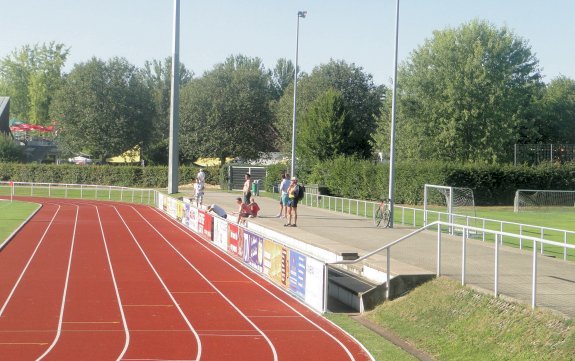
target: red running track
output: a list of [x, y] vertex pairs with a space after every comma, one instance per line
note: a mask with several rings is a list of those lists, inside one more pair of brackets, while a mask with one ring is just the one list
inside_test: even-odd
[[331, 323], [253, 272], [236, 260], [151, 207], [108, 202], [103, 202], [25, 198], [43, 205], [39, 211], [0, 252], [0, 357], [3, 361], [46, 360], [178, 360], [372, 360], [371, 356], [351, 337]]

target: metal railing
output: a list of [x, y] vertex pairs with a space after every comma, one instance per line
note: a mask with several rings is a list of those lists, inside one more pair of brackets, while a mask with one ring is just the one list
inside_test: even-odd
[[76, 184], [46, 183], [22, 182], [8, 182], [2, 181], [0, 184], [0, 196], [15, 196], [36, 197], [59, 198], [67, 198], [108, 201], [115, 201], [137, 203], [151, 205], [155, 204], [157, 199], [157, 191], [152, 189], [94, 185]]
[[[468, 261], [467, 248], [467, 243], [469, 232], [482, 232], [493, 234], [497, 240], [506, 237], [513, 237], [517, 238], [521, 237], [525, 240], [533, 242], [533, 248], [531, 266], [531, 307], [535, 308], [537, 304], [538, 249], [537, 244], [541, 244], [541, 248], [546, 244], [552, 246], [575, 250], [575, 245], [565, 244], [530, 236], [523, 236], [511, 233], [491, 230], [458, 224], [440, 221], [435, 221], [375, 250], [370, 252], [355, 260], [345, 260], [327, 263], [330, 265], [347, 265], [359, 263], [371, 257], [376, 254], [386, 251], [386, 298], [389, 299], [389, 295], [392, 263], [391, 252], [392, 248], [408, 239], [412, 238], [423, 231], [435, 228], [437, 231], [437, 241], [435, 258], [436, 266], [436, 276], [441, 276], [442, 262], [442, 227], [448, 227], [459, 230], [462, 236], [461, 241], [461, 284], [466, 285], [466, 266]], [[500, 242], [496, 240], [494, 250], [494, 297], [500, 296], [499, 288], [500, 272]]]
[[[575, 231], [519, 223], [457, 214], [451, 214], [444, 212], [394, 205], [394, 223], [416, 228], [425, 226], [426, 219], [473, 227], [477, 229], [473, 234], [473, 238], [478, 238], [484, 241], [494, 241], [494, 235], [489, 231], [496, 231], [513, 234], [520, 234], [519, 238], [502, 237], [498, 242], [522, 249], [526, 248], [523, 242], [529, 238], [528, 234], [536, 234], [543, 238], [548, 238], [563, 245], [575, 244]], [[373, 218], [380, 203], [377, 202], [307, 193], [300, 203], [308, 206], [320, 208], [340, 213], [369, 218]], [[561, 247], [563, 260], [575, 259], [575, 252], [568, 252], [569, 247]], [[542, 242], [539, 250], [542, 254], [546, 252], [553, 255], [557, 253], [553, 247], [546, 248]], [[443, 226], [442, 232], [453, 233], [454, 229]], [[510, 239], [516, 240], [511, 243]]]

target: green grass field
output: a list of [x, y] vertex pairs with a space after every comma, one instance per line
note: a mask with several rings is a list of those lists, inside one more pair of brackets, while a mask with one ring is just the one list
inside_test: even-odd
[[5, 200], [0, 200], [0, 247], [9, 235], [20, 226], [23, 221], [35, 210], [40, 206], [37, 204], [33, 203]]

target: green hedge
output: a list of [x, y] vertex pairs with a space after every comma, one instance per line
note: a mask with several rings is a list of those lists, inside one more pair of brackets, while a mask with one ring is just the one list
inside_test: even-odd
[[[543, 164], [536, 167], [526, 166], [471, 164], [460, 164], [440, 162], [402, 162], [395, 165], [395, 199], [398, 204], [422, 204], [424, 184], [431, 184], [473, 188], [476, 205], [512, 205], [516, 189], [575, 190], [575, 163], [561, 165]], [[389, 186], [389, 165], [350, 158], [338, 158], [333, 160], [317, 164], [303, 182], [326, 185], [331, 194], [344, 197], [373, 200], [387, 198]]]
[[[471, 164], [461, 164], [438, 162], [401, 162], [396, 165], [395, 182], [395, 199], [398, 204], [422, 204], [424, 183], [472, 188], [474, 192], [476, 205], [512, 205], [515, 191], [521, 189], [575, 190], [575, 163], [560, 165], [544, 164], [534, 167], [526, 166]], [[168, 168], [164, 166], [91, 166], [0, 163], [0, 180], [7, 181], [42, 182], [109, 185], [136, 187], [167, 188]], [[345, 197], [372, 200], [387, 198], [389, 181], [389, 165], [343, 157], [317, 164], [307, 173], [300, 177], [302, 182], [322, 185], [326, 187], [331, 195]], [[287, 171], [286, 164], [268, 166], [267, 176], [262, 187], [269, 192], [280, 182], [282, 173]], [[226, 173], [219, 167], [205, 167], [206, 182], [210, 184], [222, 184], [227, 188]], [[190, 184], [198, 171], [198, 167], [182, 166], [180, 170], [179, 184]]]
[[[29, 182], [54, 183], [85, 184], [112, 185], [130, 187], [163, 188], [168, 186], [168, 167], [164, 166], [110, 166], [106, 165], [94, 166], [38, 164], [0, 163], [0, 180], [6, 181], [10, 180], [14, 181]], [[198, 167], [181, 166], [179, 170], [179, 185], [192, 183], [199, 169]], [[218, 177], [219, 167], [204, 168], [206, 175], [206, 182], [212, 184], [218, 184]]]

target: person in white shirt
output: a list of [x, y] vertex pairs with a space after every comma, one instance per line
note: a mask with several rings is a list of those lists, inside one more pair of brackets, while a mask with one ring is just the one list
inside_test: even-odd
[[288, 209], [287, 205], [288, 199], [288, 192], [287, 192], [290, 185], [290, 178], [289, 174], [282, 174], [282, 180], [279, 187], [280, 193], [280, 210], [279, 214], [276, 215], [276, 218], [281, 218], [279, 217], [287, 218]]
[[202, 168], [201, 167], [198, 173], [196, 178], [197, 180], [197, 182], [201, 183], [203, 185], [205, 182], [205, 174]]

